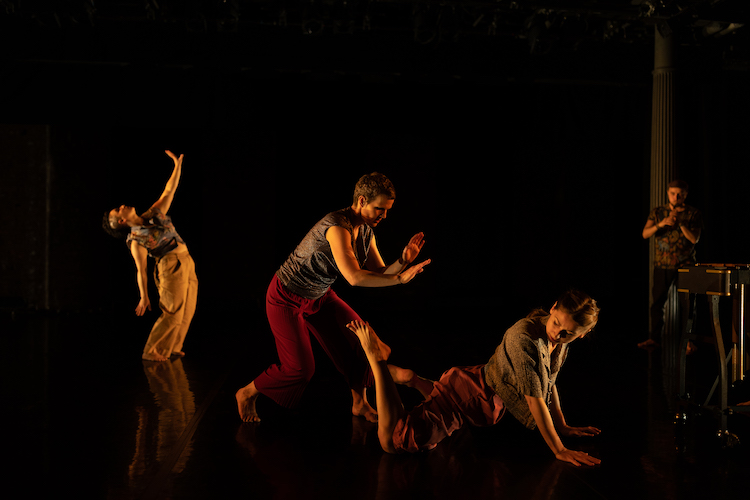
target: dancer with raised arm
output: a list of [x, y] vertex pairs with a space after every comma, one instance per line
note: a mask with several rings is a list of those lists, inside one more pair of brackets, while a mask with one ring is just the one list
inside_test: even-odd
[[171, 219], [167, 214], [172, 204], [182, 173], [183, 155], [177, 156], [167, 149], [166, 153], [174, 162], [173, 171], [160, 197], [147, 211], [139, 215], [134, 207], [123, 205], [105, 213], [102, 222], [104, 230], [115, 238], [124, 238], [136, 265], [136, 280], [141, 297], [135, 311], [141, 317], [147, 310], [151, 310], [151, 303], [148, 292], [147, 257], [151, 255], [156, 261], [154, 278], [159, 294], [159, 306], [162, 313], [153, 326], [143, 351], [142, 358], [149, 361], [163, 362], [174, 356], [184, 356], [183, 343], [196, 309], [198, 284], [194, 262], [184, 241], [176, 231]]

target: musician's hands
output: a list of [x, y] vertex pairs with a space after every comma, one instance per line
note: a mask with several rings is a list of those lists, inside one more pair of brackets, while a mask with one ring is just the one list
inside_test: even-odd
[[668, 217], [663, 220], [664, 224], [664, 226], [668, 226], [671, 227], [677, 224], [678, 219], [678, 215], [676, 210], [672, 210], [669, 215]]

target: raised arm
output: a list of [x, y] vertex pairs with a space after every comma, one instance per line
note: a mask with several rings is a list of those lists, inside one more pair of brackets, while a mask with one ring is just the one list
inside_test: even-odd
[[[412, 237], [409, 242], [404, 248], [401, 255], [398, 260], [394, 262], [382, 271], [383, 274], [397, 274], [403, 271], [416, 259], [424, 244], [424, 233], [420, 232]], [[374, 236], [370, 248], [370, 254], [368, 257], [368, 262], [379, 262], [384, 266], [382, 257], [380, 255]]]
[[152, 206], [152, 208], [159, 208], [162, 213], [166, 214], [171, 206], [175, 192], [179, 184], [181, 175], [182, 165], [184, 155], [182, 154], [178, 157], [170, 151], [166, 149], [165, 153], [174, 161], [174, 168], [172, 174], [167, 182], [163, 192], [160, 197]]
[[[338, 268], [344, 278], [351, 286], [372, 287], [384, 287], [407, 283], [423, 270], [424, 266], [430, 263], [430, 259], [402, 270], [409, 263], [402, 265], [396, 264], [386, 267], [377, 249], [374, 238], [371, 243], [368, 259], [370, 269], [362, 269], [358, 263], [351, 244], [351, 233], [342, 227], [338, 226], [331, 226], [326, 233], [326, 238], [329, 243]], [[396, 265], [401, 268], [397, 270]]]
[[151, 310], [150, 300], [148, 294], [147, 261], [147, 250], [136, 242], [131, 240], [130, 247], [131, 253], [136, 265], [137, 274], [136, 275], [136, 279], [140, 295], [140, 299], [135, 311], [137, 316], [142, 316], [146, 310]]
[[416, 258], [424, 245], [424, 233], [418, 233], [411, 238], [409, 242], [404, 248], [400, 257], [390, 265], [386, 266], [378, 248], [375, 236], [373, 235], [369, 249], [367, 262], [368, 270], [383, 274], [398, 274], [405, 270]]
[[532, 415], [543, 438], [557, 459], [571, 463], [576, 466], [585, 465], [597, 465], [602, 461], [587, 454], [588, 453], [568, 449], [564, 446], [555, 428], [551, 414], [546, 404], [542, 398], [537, 398], [527, 395], [525, 397]]

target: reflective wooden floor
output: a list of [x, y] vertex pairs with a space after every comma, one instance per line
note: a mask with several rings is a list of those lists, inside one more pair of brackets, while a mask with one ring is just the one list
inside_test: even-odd
[[[333, 499], [342, 498], [365, 499], [624, 499], [747, 498], [750, 491], [750, 417], [732, 414], [728, 423], [741, 444], [726, 448], [715, 436], [715, 419], [691, 413], [684, 423], [675, 424], [675, 407], [665, 393], [659, 350], [648, 352], [635, 348], [635, 333], [602, 328], [593, 339], [580, 340], [563, 370], [559, 386], [568, 421], [574, 425], [596, 425], [604, 431], [593, 440], [567, 441], [569, 447], [585, 450], [603, 460], [599, 468], [577, 468], [554, 460], [538, 435], [522, 429], [510, 418], [489, 429], [464, 428], [429, 453], [410, 456], [387, 456], [378, 447], [373, 425], [350, 416], [348, 389], [324, 357], [319, 356], [318, 369], [299, 410], [285, 411], [262, 399], [258, 405], [264, 421], [256, 426], [239, 422], [233, 394], [273, 360], [273, 343], [263, 317], [242, 326], [229, 319], [223, 325], [208, 314], [198, 315], [186, 342], [187, 357], [160, 364], [140, 361], [140, 350], [149, 326], [140, 319], [102, 314], [18, 315], [12, 319], [6, 313], [2, 322], [1, 339], [4, 421], [3, 498], [56, 498], [65, 493], [77, 499]], [[399, 364], [416, 367], [427, 376], [436, 377], [452, 364], [448, 359], [474, 359], [457, 340], [440, 354], [406, 322], [403, 332], [392, 331], [396, 346], [405, 353]], [[499, 338], [489, 340], [475, 358], [487, 359]], [[402, 392], [406, 407], [417, 403], [416, 395]], [[393, 318], [389, 325], [404, 324]]]

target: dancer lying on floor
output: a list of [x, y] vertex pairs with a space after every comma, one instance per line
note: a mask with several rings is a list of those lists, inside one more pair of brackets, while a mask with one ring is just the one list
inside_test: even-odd
[[445, 372], [434, 385], [429, 397], [410, 412], [405, 411], [388, 368], [386, 356], [378, 337], [368, 323], [354, 320], [346, 325], [359, 338], [375, 376], [378, 434], [382, 448], [389, 453], [412, 452], [431, 449], [467, 422], [478, 427], [497, 424], [507, 410], [529, 429], [537, 428], [557, 459], [577, 465], [596, 465], [601, 461], [583, 452], [567, 449], [559, 436], [595, 436], [601, 431], [593, 427], [572, 427], [567, 424], [562, 412], [555, 384], [559, 370], [566, 357], [569, 343], [586, 335], [596, 325], [599, 310], [595, 301], [582, 292], [571, 290], [561, 296], [548, 313], [540, 309], [534, 311], [507, 330], [500, 345], [487, 364], [473, 367], [454, 367]]

